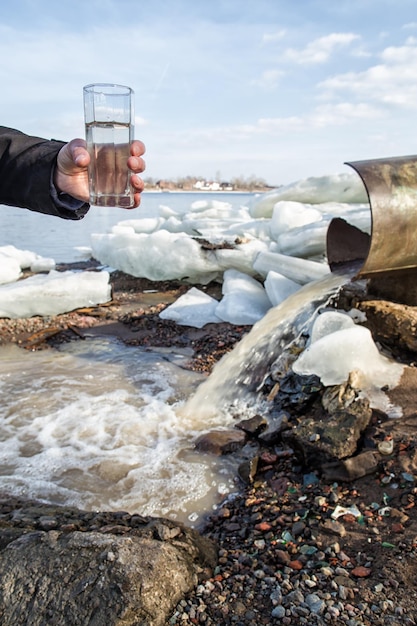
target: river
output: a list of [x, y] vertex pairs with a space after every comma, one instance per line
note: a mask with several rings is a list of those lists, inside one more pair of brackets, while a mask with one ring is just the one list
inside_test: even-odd
[[12, 207], [0, 206], [0, 246], [12, 245], [20, 249], [30, 250], [42, 256], [55, 259], [58, 263], [75, 261], [80, 260], [80, 254], [75, 248], [80, 247], [89, 247], [91, 233], [107, 233], [112, 226], [125, 219], [136, 219], [146, 216], [153, 216], [160, 205], [165, 205], [175, 210], [188, 209], [195, 200], [216, 200], [230, 203], [237, 206], [245, 204], [255, 195], [251, 193], [183, 192], [144, 192], [142, 196], [141, 206], [136, 209], [126, 210], [98, 207], [92, 207], [84, 219], [75, 221], [69, 220], [64, 220], [26, 210]]

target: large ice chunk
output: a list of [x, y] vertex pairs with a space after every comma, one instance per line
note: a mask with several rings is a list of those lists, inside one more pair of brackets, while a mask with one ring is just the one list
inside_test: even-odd
[[351, 316], [346, 313], [335, 311], [325, 311], [316, 318], [311, 331], [310, 341], [312, 343], [328, 335], [340, 330], [354, 327], [355, 323]]
[[373, 340], [371, 332], [366, 328], [355, 324], [350, 316], [335, 312], [327, 312], [317, 317], [313, 326], [311, 334], [311, 343], [293, 364], [294, 373], [307, 375], [314, 374], [319, 376], [323, 385], [328, 386], [341, 384], [347, 381], [351, 372], [359, 372], [361, 393], [370, 400], [370, 406], [385, 412], [389, 417], [397, 417], [401, 415], [401, 409], [392, 405], [383, 390], [395, 387], [399, 383], [404, 367], [381, 354]]
[[264, 285], [267, 295], [273, 306], [277, 306], [293, 293], [301, 288], [300, 284], [289, 279], [278, 272], [270, 271], [267, 276]]
[[317, 257], [324, 257], [326, 250], [326, 239], [329, 222], [323, 220], [309, 225], [293, 229], [276, 237], [278, 251], [283, 254], [302, 258]]
[[70, 271], [62, 272], [52, 271], [48, 274], [38, 274], [17, 282], [0, 286], [0, 317], [17, 318], [24, 318], [39, 315], [57, 315], [80, 307], [91, 306], [106, 302], [111, 299], [111, 287], [109, 283], [109, 273], [104, 271], [100, 272], [74, 272]]
[[22, 273], [20, 264], [17, 259], [11, 257], [3, 254], [2, 254], [0, 250], [0, 284], [4, 284], [13, 282], [19, 279]]
[[174, 234], [164, 230], [159, 231], [149, 234], [130, 232], [123, 232], [119, 231], [106, 234], [93, 234], [91, 238], [94, 257], [102, 263], [137, 277], [144, 277], [154, 281], [180, 279], [186, 279], [190, 282], [206, 284], [215, 278], [220, 269], [215, 254], [210, 250], [203, 250], [199, 243], [184, 233]]
[[262, 284], [252, 277], [233, 269], [224, 271], [223, 296], [215, 311], [216, 315], [224, 321], [237, 325], [252, 325], [264, 316], [268, 309], [271, 308], [271, 303]]
[[33, 262], [40, 258], [36, 253], [28, 250], [23, 250], [19, 249], [12, 245], [8, 245], [0, 247], [0, 254], [4, 257], [14, 259], [18, 262], [21, 269], [25, 269], [30, 268]]
[[32, 272], [37, 272], [48, 271], [55, 268], [55, 260], [45, 258], [31, 251], [25, 250], [21, 250], [12, 245], [8, 245], [0, 247], [0, 284], [4, 284], [16, 281], [22, 275], [20, 270], [30, 268]]
[[215, 313], [216, 308], [218, 305], [218, 301], [199, 289], [192, 287], [187, 293], [181, 296], [172, 304], [162, 311], [158, 316], [162, 319], [174, 320], [177, 324], [200, 328], [209, 323], [218, 323], [222, 321]]
[[368, 200], [365, 188], [361, 180], [358, 175], [350, 173], [342, 173], [340, 174], [330, 175], [318, 177], [311, 177], [294, 182], [262, 195], [254, 200], [250, 207], [250, 212], [253, 217], [271, 217], [273, 212], [274, 207], [277, 202], [287, 200], [312, 204], [320, 204], [333, 201], [345, 203], [366, 203]]
[[298, 358], [293, 365], [293, 370], [299, 374], [315, 374], [320, 377], [322, 383], [326, 386], [341, 384], [347, 380], [351, 371], [360, 370], [368, 381], [379, 387], [392, 384], [397, 384], [402, 372], [403, 367], [391, 361], [379, 353], [377, 346], [374, 342], [370, 330], [364, 327], [355, 325], [323, 336], [308, 347]]
[[44, 272], [48, 272], [56, 268], [56, 261], [52, 258], [40, 257], [34, 260], [30, 267], [31, 272], [36, 273]]
[[292, 229], [311, 224], [322, 220], [322, 214], [318, 209], [311, 205], [307, 205], [293, 201], [280, 201], [275, 204], [270, 223], [270, 227], [272, 238], [276, 240], [279, 235]]
[[256, 272], [266, 277], [269, 271], [274, 271], [282, 274], [291, 280], [300, 284], [305, 284], [312, 281], [320, 279], [331, 272], [327, 263], [320, 263], [315, 261], [289, 256], [271, 251], [267, 252], [260, 252], [256, 258], [253, 267]]

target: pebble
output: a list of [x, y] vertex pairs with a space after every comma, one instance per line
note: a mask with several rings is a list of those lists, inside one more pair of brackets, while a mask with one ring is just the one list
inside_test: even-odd
[[281, 604], [273, 609], [271, 613], [272, 617], [277, 619], [281, 619], [285, 616], [286, 612], [284, 607]]
[[[244, 493], [221, 504], [218, 511], [208, 519], [204, 532], [220, 543], [219, 565], [213, 578], [201, 584], [187, 599], [187, 609], [177, 607], [177, 618], [169, 623], [173, 626], [192, 623], [210, 626], [399, 626], [413, 623], [411, 616], [404, 612], [390, 577], [383, 578], [375, 565], [373, 542], [379, 541], [380, 550], [385, 543], [374, 532], [375, 527], [384, 539], [389, 535], [391, 550], [395, 550], [394, 537], [401, 537], [400, 516], [377, 516], [378, 508], [385, 504], [383, 495], [366, 505], [362, 503], [357, 488], [334, 484], [327, 491], [323, 485], [310, 480], [297, 482], [291, 479], [291, 472], [272, 473], [268, 480], [255, 478], [253, 485], [245, 487]], [[358, 535], [358, 551], [352, 551], [352, 542], [345, 543], [350, 532]], [[205, 608], [201, 613], [197, 609], [203, 597]], [[192, 606], [195, 610], [195, 618], [192, 622], [189, 616]], [[277, 492], [277, 484], [285, 486], [285, 490]], [[398, 506], [399, 514], [404, 516], [404, 509]], [[417, 556], [410, 545], [411, 554]], [[246, 534], [240, 533], [243, 526]]]

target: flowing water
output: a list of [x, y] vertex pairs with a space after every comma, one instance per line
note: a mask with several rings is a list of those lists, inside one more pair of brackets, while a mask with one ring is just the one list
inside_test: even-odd
[[227, 494], [235, 490], [236, 461], [199, 454], [194, 449], [195, 438], [204, 432], [233, 425], [237, 413], [244, 418], [247, 405], [251, 411], [255, 405], [257, 381], [263, 377], [269, 365], [302, 330], [320, 305], [324, 305], [347, 278], [333, 275], [305, 287], [268, 313], [236, 347], [216, 367], [208, 379], [183, 368], [187, 355], [165, 351], [151, 352], [125, 346], [117, 340], [92, 338], [64, 345], [58, 349], [29, 353], [15, 346], [0, 348], [0, 491], [55, 503], [74, 505], [87, 510], [123, 510], [173, 518], [195, 525]]
[[215, 368], [211, 375], [188, 401], [183, 409], [184, 414], [198, 415], [208, 423], [221, 412], [226, 414], [237, 410], [241, 412], [246, 406], [254, 413], [258, 399], [257, 392], [272, 364], [301, 333], [307, 329], [319, 308], [327, 304], [342, 286], [351, 280], [353, 272], [342, 275], [330, 274], [321, 279], [308, 284], [285, 300], [282, 304], [269, 310], [265, 316], [251, 328], [251, 332], [242, 339], [232, 352], [225, 355]]
[[87, 510], [125, 510], [150, 515], [160, 515], [195, 522], [202, 511], [208, 511], [222, 495], [233, 489], [233, 469], [227, 460], [205, 459], [193, 451], [193, 442], [205, 427], [202, 422], [181, 416], [177, 409], [202, 380], [202, 376], [181, 368], [184, 356], [153, 353], [127, 347], [115, 340], [90, 339], [65, 345], [61, 349], [27, 353], [14, 346], [0, 349], [0, 490], [14, 495], [40, 499], [47, 502], [74, 505]]

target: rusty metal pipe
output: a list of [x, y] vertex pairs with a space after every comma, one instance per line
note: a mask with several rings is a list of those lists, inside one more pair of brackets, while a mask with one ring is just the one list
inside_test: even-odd
[[371, 213], [371, 233], [370, 237], [358, 229], [347, 224], [344, 220], [336, 219], [331, 222], [327, 235], [327, 255], [329, 264], [332, 269], [352, 262], [364, 263], [358, 272], [358, 278], [365, 277], [386, 276], [401, 273], [409, 273], [417, 268], [417, 156], [406, 156], [345, 163], [354, 169], [362, 179], [368, 195]]

